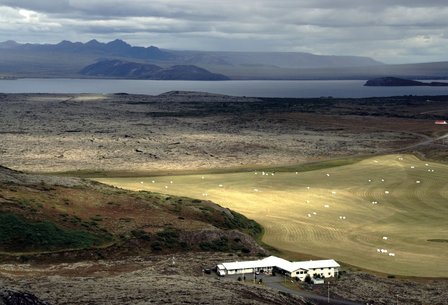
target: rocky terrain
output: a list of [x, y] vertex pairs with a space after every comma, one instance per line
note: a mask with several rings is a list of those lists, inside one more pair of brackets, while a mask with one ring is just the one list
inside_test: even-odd
[[[447, 153], [443, 126], [436, 126], [433, 121], [447, 116], [447, 97], [400, 97], [380, 99], [266, 99], [235, 97], [187, 92], [171, 92], [158, 96], [122, 95], [95, 95], [0, 94], [0, 152], [2, 165], [15, 169], [39, 172], [71, 171], [81, 176], [122, 174], [161, 173], [168, 171], [281, 165], [354, 155], [363, 155], [397, 151], [410, 151], [429, 158], [446, 160]], [[219, 262], [261, 256], [268, 253], [253, 240], [262, 232], [257, 224], [241, 215], [218, 206], [212, 202], [145, 192], [129, 192], [80, 179], [28, 174], [0, 166], [0, 304], [12, 305], [79, 304], [305, 304], [304, 300], [269, 288], [203, 274], [202, 270], [211, 268]], [[334, 283], [333, 292], [342, 298], [378, 304], [391, 304], [390, 300], [398, 297], [400, 304], [445, 304], [447, 280], [424, 280], [383, 278], [361, 273], [349, 273]], [[325, 288], [314, 290], [325, 296]]]
[[41, 299], [51, 304], [118, 304], [252, 304], [293, 304], [297, 305], [305, 304], [304, 299], [276, 291], [260, 285], [240, 283], [234, 279], [219, 278], [215, 276], [202, 273], [203, 268], [215, 267], [216, 263], [231, 259], [236, 259], [224, 254], [197, 253], [195, 254], [148, 256], [144, 258], [131, 258], [120, 260], [112, 260], [87, 261], [71, 264], [66, 263], [45, 265], [13, 264], [15, 265], [0, 264], [0, 286], [10, 289], [19, 289], [32, 292]]
[[48, 305], [48, 303], [40, 301], [38, 298], [31, 294], [17, 291], [5, 290], [0, 290], [0, 305]]
[[[433, 120], [445, 117], [446, 101], [445, 97], [410, 97], [375, 99], [263, 99], [236, 97], [187, 92], [172, 92], [156, 96], [146, 96], [121, 94], [109, 95], [0, 94], [0, 151], [2, 165], [15, 169], [39, 172], [86, 171], [150, 172], [180, 170], [245, 167], [302, 163], [324, 159], [389, 152], [427, 140], [444, 132]], [[423, 147], [416, 147], [412, 150], [440, 159], [447, 155], [444, 142], [440, 141], [431, 146], [429, 142]]]
[[[446, 289], [448, 283], [448, 279], [403, 279], [387, 278], [359, 272], [355, 272], [346, 274], [336, 281], [331, 282], [331, 292], [345, 299], [360, 301], [365, 303], [382, 305], [395, 304], [420, 305], [420, 304], [445, 305], [448, 298], [448, 293]], [[327, 287], [318, 288], [322, 294], [325, 294]]]

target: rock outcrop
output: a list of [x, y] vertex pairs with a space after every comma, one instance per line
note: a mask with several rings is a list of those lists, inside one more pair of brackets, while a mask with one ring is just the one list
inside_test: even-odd
[[35, 296], [29, 293], [15, 291], [9, 290], [0, 290], [0, 305], [49, 305], [49, 303], [42, 301]]

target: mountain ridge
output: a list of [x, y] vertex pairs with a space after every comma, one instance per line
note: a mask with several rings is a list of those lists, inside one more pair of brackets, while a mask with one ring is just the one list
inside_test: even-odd
[[93, 39], [85, 43], [64, 40], [56, 44], [34, 44], [28, 43], [22, 44], [11, 40], [0, 43], [0, 49], [12, 49], [34, 51], [60, 51], [73, 53], [74, 52], [89, 52], [100, 54], [117, 55], [130, 58], [165, 61], [174, 60], [179, 64], [201, 64], [208, 63], [230, 65], [253, 64], [262, 65], [269, 61], [268, 65], [272, 65], [280, 67], [298, 67], [303, 68], [316, 67], [329, 67], [381, 65], [382, 63], [367, 57], [354, 56], [319, 55], [303, 52], [243, 52], [213, 51], [179, 50], [161, 49], [154, 46], [145, 47], [133, 46], [122, 40], [118, 39], [104, 43]]
[[212, 73], [205, 69], [192, 65], [176, 65], [166, 68], [151, 64], [147, 64], [118, 60], [103, 60], [85, 67], [79, 72], [83, 75], [90, 76], [109, 77], [139, 79], [166, 80], [212, 80], [216, 81], [221, 80], [230, 80], [227, 76], [220, 74]]
[[62, 41], [57, 44], [42, 44], [18, 43], [11, 40], [0, 43], [0, 77], [11, 77], [15, 78], [26, 77], [39, 78], [43, 77], [58, 78], [79, 78], [92, 77], [78, 73], [85, 67], [103, 60], [120, 60], [160, 66], [165, 69], [174, 66], [196, 66], [213, 73], [225, 75], [233, 80], [364, 80], [387, 76], [412, 79], [447, 79], [448, 61], [442, 62], [407, 64], [384, 64], [367, 57], [314, 55], [310, 53], [288, 52], [239, 52], [217, 51], [186, 51], [163, 49], [154, 46], [144, 47], [133, 46], [122, 40], [117, 39], [106, 43], [93, 39], [85, 43], [79, 42]]

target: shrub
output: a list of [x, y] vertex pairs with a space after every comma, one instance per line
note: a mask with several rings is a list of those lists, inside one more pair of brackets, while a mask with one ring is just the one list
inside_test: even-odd
[[242, 253], [243, 253], [247, 254], [251, 252], [252, 251], [248, 248], [245, 247], [241, 249]]
[[151, 246], [152, 250], [157, 251], [161, 251], [162, 249], [162, 244], [158, 241], [156, 241], [152, 243], [151, 242]]
[[228, 239], [225, 237], [221, 237], [223, 238], [216, 239], [210, 242], [201, 242], [199, 245], [200, 249], [206, 251], [219, 251], [224, 252], [222, 251], [227, 251], [231, 248], [229, 246]]
[[92, 217], [90, 217], [91, 220], [95, 222], [102, 221], [103, 219], [101, 215], [96, 215]]
[[169, 248], [173, 248], [179, 245], [180, 244], [178, 231], [173, 228], [166, 228], [162, 231], [157, 233], [156, 235], [156, 239], [160, 244], [161, 246], [165, 246]]
[[247, 233], [253, 237], [258, 237], [262, 232], [262, 227], [258, 223], [253, 220], [249, 219], [243, 215], [233, 211], [228, 211], [232, 214], [230, 216], [227, 212], [223, 212], [223, 216], [225, 217], [224, 228], [231, 229], [239, 229]]
[[142, 230], [132, 230], [131, 233], [134, 237], [141, 240], [148, 241], [150, 240], [150, 235], [144, 231]]
[[12, 214], [0, 214], [0, 244], [7, 249], [19, 250], [23, 251], [39, 249], [51, 250], [73, 248], [86, 248], [100, 244], [104, 241], [110, 239], [109, 237], [97, 235], [85, 231], [64, 229], [48, 221], [32, 222], [16, 215]]

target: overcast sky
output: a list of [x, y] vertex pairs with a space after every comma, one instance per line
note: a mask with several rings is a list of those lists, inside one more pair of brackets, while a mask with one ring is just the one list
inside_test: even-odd
[[145, 46], [153, 45], [163, 48], [205, 50], [257, 51], [299, 51], [332, 55], [357, 55], [368, 56], [387, 63], [420, 62], [448, 60], [446, 49], [448, 40], [448, 0], [236, 0], [24, 0], [0, 0], [0, 41], [12, 39], [19, 42], [56, 43], [64, 39], [85, 42], [94, 38], [104, 42], [118, 38], [122, 39], [134, 45]]

